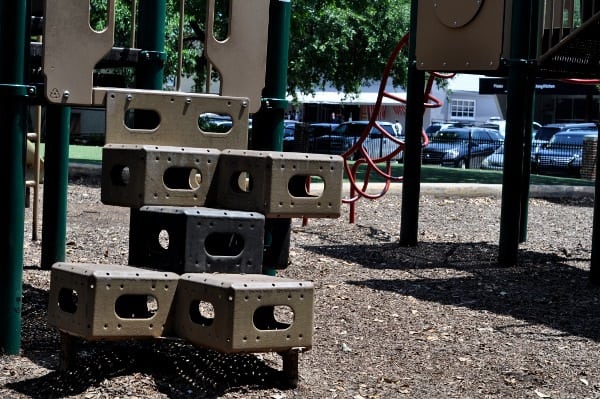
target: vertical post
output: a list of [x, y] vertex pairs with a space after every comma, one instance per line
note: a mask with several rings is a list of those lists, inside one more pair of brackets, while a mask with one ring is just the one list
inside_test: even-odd
[[539, 13], [532, 0], [516, 1], [512, 3], [512, 13], [510, 50], [507, 106], [507, 116], [503, 178], [499, 249], [499, 264], [506, 266], [515, 265], [517, 261], [518, 247], [520, 237], [521, 213], [521, 207], [514, 205], [522, 203], [524, 141], [526, 137], [526, 121], [530, 120], [534, 91], [530, 81], [535, 80], [535, 73], [529, 62], [531, 54], [531, 20], [538, 18]]
[[69, 142], [71, 108], [67, 106], [49, 104], [46, 111], [45, 168], [43, 202], [44, 211], [42, 217], [42, 242], [41, 265], [42, 269], [50, 269], [53, 263], [65, 261], [66, 242], [67, 204], [68, 180]]
[[286, 99], [287, 89], [287, 75], [289, 44], [289, 37], [291, 14], [291, 0], [271, 0], [270, 7], [265, 85], [263, 92], [263, 98], [260, 110], [253, 117], [252, 149], [281, 151], [283, 147], [283, 127], [284, 113], [288, 103]]
[[[270, 0], [269, 21], [265, 86], [263, 90], [261, 108], [253, 117], [253, 124], [251, 142], [251, 148], [257, 150], [267, 150], [282, 151], [283, 145], [284, 113], [288, 104], [286, 99], [287, 89], [287, 75], [289, 47], [289, 36], [291, 16], [291, 0]], [[269, 244], [265, 253], [263, 272], [274, 276], [276, 268], [284, 268], [288, 262], [291, 228], [291, 219], [267, 219], [265, 223], [265, 243]]]
[[4, 231], [1, 238], [0, 282], [2, 286], [0, 290], [0, 354], [15, 355], [19, 353], [21, 336], [21, 310], [25, 195], [25, 168], [26, 106], [25, 99], [27, 92], [24, 86], [26, 19], [27, 2], [24, 0], [0, 1], [0, 55], [4, 61], [0, 65], [0, 123], [3, 130], [3, 141], [0, 147], [0, 175], [5, 185], [7, 203], [0, 210], [0, 226]]
[[[595, 199], [594, 204], [593, 220], [592, 241], [591, 259], [590, 268], [590, 283], [597, 286], [600, 286], [600, 240], [600, 201]], [[595, 191], [595, 198], [600, 200], [600, 157], [596, 156]], [[597, 140], [596, 154], [600, 154], [600, 140]], [[600, 128], [600, 123], [597, 123], [599, 130]]]
[[166, 0], [146, 0], [139, 3], [139, 26], [137, 39], [137, 43], [142, 52], [141, 57], [141, 61], [136, 70], [136, 87], [146, 89], [161, 90], [163, 83], [163, 72], [165, 56], [164, 50], [165, 42]]
[[409, 62], [407, 92], [407, 108], [405, 126], [404, 180], [403, 181], [400, 238], [400, 245], [410, 246], [417, 244], [421, 165], [421, 134], [423, 126], [425, 78], [425, 72], [417, 70], [415, 50], [416, 42], [418, 0], [411, 0], [411, 22], [409, 48]]
[[[523, 173], [521, 186], [520, 223], [519, 242], [523, 244], [527, 239], [528, 211], [530, 188], [531, 162], [532, 138], [532, 131], [535, 103], [535, 90], [536, 78], [534, 73], [529, 73], [527, 81], [526, 93], [532, 93], [526, 98], [525, 111], [530, 110], [524, 115], [526, 116], [524, 129], [525, 135], [523, 162]], [[540, 29], [543, 5], [541, 1], [537, 4], [532, 1], [529, 29], [529, 58], [533, 59], [537, 57], [537, 53], [540, 40]]]
[[531, 160], [532, 142], [533, 111], [535, 99], [535, 76], [531, 75], [528, 80], [525, 91], [534, 93], [530, 97], [531, 103], [525, 106], [532, 111], [525, 115], [527, 118], [524, 122], [524, 135], [525, 133], [524, 142], [521, 191], [520, 218], [519, 240], [520, 244], [526, 242], [527, 238], [528, 216], [528, 211], [530, 188]]

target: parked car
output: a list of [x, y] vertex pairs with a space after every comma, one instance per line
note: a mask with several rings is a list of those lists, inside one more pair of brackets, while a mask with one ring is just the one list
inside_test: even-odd
[[556, 123], [554, 124], [549, 124], [541, 126], [536, 132], [534, 136], [536, 140], [548, 142], [556, 133], [565, 131], [576, 130], [581, 130], [596, 129], [596, 123]]
[[[487, 127], [499, 130], [500, 134], [505, 138], [506, 128], [506, 120], [503, 120], [497, 117], [492, 117], [487, 120], [481, 127]], [[537, 131], [542, 125], [534, 121], [532, 124], [532, 131], [534, 136]]]
[[543, 174], [564, 175], [579, 177], [583, 152], [583, 142], [585, 136], [598, 136], [598, 131], [595, 127], [594, 129], [584, 130], [579, 129], [556, 133], [537, 153], [532, 163], [532, 170], [537, 173]]
[[[337, 123], [328, 123], [322, 122], [324, 123], [312, 123], [308, 125], [307, 130], [307, 134], [309, 138], [308, 148], [309, 152], [316, 152], [314, 149], [316, 139], [323, 136], [330, 136], [335, 128], [336, 128], [340, 125]], [[326, 152], [330, 154], [330, 151]]]
[[[504, 142], [498, 149], [488, 156], [482, 161], [481, 168], [491, 170], [503, 170], [504, 160]], [[535, 155], [539, 150], [539, 149], [547, 142], [533, 139], [531, 149], [531, 159], [533, 162]]]
[[425, 133], [430, 137], [431, 137], [440, 130], [442, 130], [451, 127], [466, 127], [473, 126], [473, 123], [469, 122], [434, 122], [425, 129]]
[[283, 146], [283, 151], [295, 151], [296, 134], [298, 127], [303, 123], [295, 120], [284, 120]]
[[233, 121], [232, 117], [226, 114], [204, 113], [199, 116], [198, 120], [198, 124], [201, 129], [206, 132], [215, 133], [226, 133], [231, 129], [233, 125]]
[[493, 153], [502, 143], [503, 139], [498, 130], [494, 129], [477, 127], [448, 127], [437, 132], [430, 140], [429, 145], [422, 150], [422, 160], [423, 164], [434, 164], [462, 168], [478, 168], [485, 157]]
[[[341, 155], [354, 145], [361, 136], [367, 127], [370, 121], [350, 121], [342, 123], [338, 126], [329, 134], [317, 137], [312, 141], [312, 152], [328, 154], [336, 154]], [[363, 144], [369, 154], [373, 158], [379, 158], [387, 155], [399, 148], [397, 144], [388, 138], [374, 126], [373, 126]], [[402, 136], [397, 136], [391, 122], [379, 121], [378, 123], [388, 134], [402, 141]], [[402, 159], [402, 153], [400, 153], [393, 158], [396, 160]], [[358, 152], [353, 158], [358, 158]]]

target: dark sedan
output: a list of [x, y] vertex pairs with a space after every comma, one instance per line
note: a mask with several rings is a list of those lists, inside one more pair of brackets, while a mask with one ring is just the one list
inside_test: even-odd
[[484, 158], [493, 153], [502, 143], [503, 139], [498, 130], [488, 128], [472, 127], [450, 127], [439, 131], [430, 139], [429, 145], [422, 150], [422, 160], [423, 164], [435, 164], [460, 168], [479, 168]]
[[547, 144], [538, 151], [532, 164], [533, 171], [541, 174], [564, 175], [579, 177], [583, 152], [583, 143], [586, 136], [597, 136], [599, 131], [595, 130], [576, 130], [556, 133]]

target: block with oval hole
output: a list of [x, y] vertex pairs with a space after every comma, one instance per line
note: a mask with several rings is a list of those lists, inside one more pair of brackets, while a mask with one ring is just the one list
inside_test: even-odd
[[130, 266], [97, 264], [80, 264], [59, 262], [52, 266], [48, 310], [48, 323], [61, 331], [89, 340], [158, 337], [164, 334], [174, 298], [179, 276], [174, 273], [144, 269]]
[[145, 206], [137, 210], [132, 210], [130, 220], [129, 255], [129, 264], [151, 267], [181, 274], [199, 272], [239, 273], [262, 273], [264, 226], [265, 220], [263, 215], [257, 212], [250, 212], [199, 207], [171, 207]]
[[103, 149], [101, 201], [106, 204], [136, 208], [147, 205], [196, 206], [203, 206], [213, 178], [219, 155], [219, 151], [214, 149], [180, 147], [116, 144], [106, 144]]
[[221, 274], [202, 274], [186, 274], [181, 276], [175, 302], [175, 333], [196, 346], [207, 347], [226, 352], [283, 352], [293, 348], [311, 349], [312, 344], [313, 316], [313, 283], [265, 275]]
[[226, 149], [230, 148], [243, 149], [248, 147], [249, 106], [248, 98], [221, 96], [207, 94], [125, 89], [110, 89], [100, 94], [105, 95], [106, 115], [106, 144], [136, 144]]
[[287, 152], [267, 152], [244, 150], [226, 150], [221, 153], [217, 174], [215, 201], [218, 207], [261, 212], [268, 218], [319, 217], [339, 217], [341, 206], [343, 166], [343, 159], [336, 155], [311, 154]]

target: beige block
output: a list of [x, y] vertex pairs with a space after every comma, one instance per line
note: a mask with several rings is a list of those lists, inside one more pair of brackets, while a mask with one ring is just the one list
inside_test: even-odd
[[225, 352], [284, 352], [294, 348], [309, 349], [312, 345], [313, 315], [313, 286], [311, 282], [293, 280], [263, 275], [223, 274], [196, 273], [182, 275], [179, 283], [175, 308], [175, 331], [177, 335], [198, 346], [211, 348]]
[[204, 206], [213, 177], [219, 155], [219, 150], [181, 147], [116, 144], [106, 144], [103, 149], [102, 180], [101, 201], [106, 204], [136, 208], [146, 205], [197, 206]]
[[[226, 150], [221, 153], [217, 174], [216, 196], [210, 198], [221, 208], [250, 211], [262, 213], [268, 218], [317, 217], [339, 217], [341, 211], [343, 160], [340, 156], [333, 155], [241, 150]], [[306, 183], [307, 179], [319, 181], [309, 188]]]
[[[221, 96], [206, 94], [125, 89], [109, 89], [105, 92], [106, 118], [106, 144], [135, 144], [225, 149], [229, 148], [244, 149], [248, 147], [249, 104], [247, 98]], [[221, 132], [205, 131], [201, 129], [199, 122], [200, 117], [213, 114], [227, 116], [231, 124], [227, 131]], [[138, 128], [133, 122], [142, 114], [141, 122], [150, 125]]]
[[56, 263], [51, 270], [51, 277], [48, 313], [48, 323], [61, 331], [89, 340], [110, 339], [149, 338], [162, 336], [174, 298], [179, 276], [174, 273], [156, 271], [127, 266], [115, 265]]

